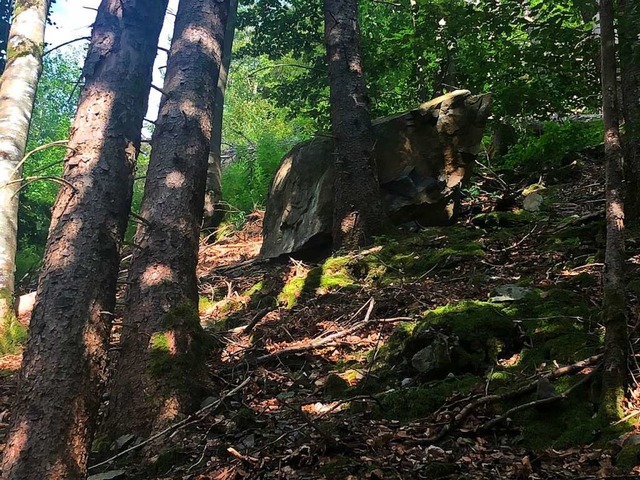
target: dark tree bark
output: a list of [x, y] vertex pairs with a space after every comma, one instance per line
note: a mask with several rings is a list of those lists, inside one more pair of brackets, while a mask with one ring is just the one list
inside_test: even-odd
[[373, 236], [382, 232], [385, 222], [380, 197], [373, 148], [373, 139], [369, 99], [367, 94], [360, 48], [360, 35], [357, 17], [357, 0], [324, 0], [325, 38], [329, 67], [330, 96], [332, 128], [335, 145], [336, 176], [333, 237], [334, 247], [352, 249], [372, 242]]
[[207, 183], [207, 189], [205, 197], [203, 228], [210, 232], [215, 232], [224, 218], [225, 214], [223, 203], [221, 177], [222, 133], [225, 95], [228, 82], [228, 78], [236, 27], [238, 0], [230, 0], [229, 10], [226, 25], [222, 59], [215, 101], [211, 139], [211, 148], [208, 162]]
[[625, 123], [625, 131], [624, 140], [626, 175], [626, 189], [625, 208], [627, 216], [627, 221], [637, 221], [640, 217], [640, 5], [637, 1], [627, 0], [618, 0], [618, 10], [620, 49], [622, 100], [623, 98], [622, 110]]
[[152, 150], [140, 215], [145, 220], [138, 229], [135, 242], [138, 246], [129, 269], [129, 291], [125, 308], [120, 358], [112, 386], [112, 395], [105, 431], [114, 438], [124, 433], [145, 436], [171, 422], [197, 405], [205, 372], [206, 342], [198, 317], [198, 295], [196, 273], [200, 225], [202, 219], [213, 113], [229, 0], [181, 0], [177, 14], [172, 44], [168, 60], [163, 99], [152, 142]]
[[65, 160], [64, 181], [54, 207], [48, 241], [19, 382], [8, 441], [3, 460], [3, 480], [86, 479], [87, 458], [95, 427], [102, 390], [112, 314], [114, 307], [120, 248], [130, 207], [134, 168], [147, 101], [156, 49], [167, 0], [103, 0], [99, 8], [84, 69], [85, 83], [70, 136], [70, 151]]
[[622, 403], [624, 399], [626, 382], [628, 337], [625, 306], [624, 255], [624, 206], [622, 189], [623, 185], [623, 156], [620, 136], [616, 68], [616, 55], [613, 0], [600, 0], [601, 51], [601, 77], [603, 97], [603, 115], [605, 131], [604, 141], [605, 145], [606, 179], [606, 241], [604, 287], [604, 316], [605, 334], [602, 402], [600, 408], [601, 415], [608, 420], [616, 420], [622, 416]]

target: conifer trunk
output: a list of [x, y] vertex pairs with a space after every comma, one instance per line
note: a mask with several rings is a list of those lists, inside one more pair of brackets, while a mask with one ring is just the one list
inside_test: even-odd
[[628, 335], [627, 328], [625, 303], [624, 258], [624, 220], [623, 181], [623, 157], [620, 137], [616, 67], [616, 56], [613, 0], [600, 0], [601, 47], [601, 75], [603, 98], [603, 106], [606, 181], [606, 241], [604, 287], [604, 313], [605, 339], [603, 363], [603, 388], [600, 412], [604, 419], [615, 420], [621, 417], [626, 384]]
[[112, 393], [105, 431], [114, 439], [126, 432], [143, 437], [173, 421], [198, 405], [205, 371], [206, 344], [198, 315], [198, 294], [196, 272], [200, 225], [202, 219], [215, 96], [221, 59], [229, 0], [182, 0], [179, 6], [166, 73], [163, 98], [152, 142], [152, 149], [140, 215], [145, 221], [138, 228], [135, 241], [137, 245], [129, 272], [129, 290], [125, 310], [118, 368], [112, 384]]
[[637, 221], [640, 217], [640, 5], [637, 1], [627, 0], [618, 0], [618, 9], [620, 48], [622, 98], [623, 102], [622, 109], [625, 125], [624, 143], [626, 172], [625, 171], [626, 189], [625, 208], [627, 216], [627, 221]]
[[49, 0], [17, 0], [16, 5], [16, 15], [10, 30], [8, 45], [7, 65], [0, 81], [0, 323], [12, 315], [12, 299], [14, 291], [15, 260], [17, 248], [17, 234], [19, 191], [21, 185], [22, 165], [37, 87], [42, 70], [42, 60], [46, 19], [49, 7]]
[[223, 219], [225, 214], [224, 210], [221, 180], [222, 133], [225, 98], [236, 27], [238, 0], [230, 0], [229, 11], [227, 17], [223, 50], [222, 63], [219, 76], [214, 109], [211, 142], [211, 149], [208, 162], [207, 185], [203, 223], [203, 228], [212, 233], [216, 231]]
[[167, 4], [167, 0], [103, 0], [98, 10], [84, 69], [85, 83], [73, 125], [63, 175], [65, 185], [61, 187], [54, 208], [40, 280], [12, 416], [11, 429], [3, 460], [2, 478], [6, 480], [85, 479], [87, 475], [86, 464], [98, 414], [114, 307], [120, 248], [130, 208], [134, 166], [140, 143], [142, 123], [146, 108], [158, 38]]
[[373, 241], [373, 236], [381, 232], [384, 225], [384, 215], [380, 198], [373, 148], [374, 143], [372, 129], [369, 100], [367, 94], [360, 48], [360, 36], [357, 14], [357, 0], [324, 0], [325, 26], [325, 40], [328, 58], [332, 130], [335, 144], [336, 175], [333, 236], [334, 247], [353, 249]]

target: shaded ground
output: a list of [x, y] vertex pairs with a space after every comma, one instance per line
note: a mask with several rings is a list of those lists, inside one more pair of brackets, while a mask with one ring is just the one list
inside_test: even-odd
[[[614, 428], [600, 424], [594, 416], [598, 394], [598, 355], [601, 345], [600, 290], [604, 243], [601, 159], [586, 159], [565, 168], [559, 178], [549, 179], [539, 193], [544, 201], [540, 212], [523, 211], [521, 194], [527, 182], [508, 192], [500, 191], [496, 175], [486, 171], [480, 188], [467, 201], [461, 223], [449, 228], [418, 229], [413, 225], [377, 240], [376, 245], [359, 253], [311, 261], [290, 259], [267, 263], [254, 259], [260, 247], [261, 214], [251, 215], [245, 229], [201, 250], [201, 319], [217, 344], [209, 363], [212, 375], [211, 394], [199, 415], [144, 448], [153, 461], [145, 467], [133, 452], [91, 472], [124, 471], [109, 478], [234, 479], [482, 479], [633, 478], [640, 473], [635, 421], [638, 405], [633, 397], [628, 403], [629, 419]], [[638, 319], [640, 231], [628, 232], [630, 320]], [[0, 432], [4, 433], [14, 377], [10, 372], [0, 384]], [[586, 359], [592, 359], [568, 373], [557, 369]], [[3, 368], [14, 371], [16, 356], [3, 360]], [[117, 453], [113, 451], [95, 455], [94, 464]], [[536, 405], [515, 412], [510, 409], [537, 400]]]

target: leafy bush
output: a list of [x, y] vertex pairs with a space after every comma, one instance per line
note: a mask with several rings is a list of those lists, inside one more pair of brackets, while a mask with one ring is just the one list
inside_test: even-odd
[[[223, 199], [227, 206], [229, 219], [236, 225], [242, 222], [246, 214], [258, 207], [264, 206], [270, 183], [282, 158], [295, 144], [308, 138], [317, 128], [315, 122], [307, 117], [297, 116], [293, 118], [288, 108], [280, 107], [265, 97], [264, 91], [283, 73], [277, 68], [272, 68], [272, 62], [263, 56], [255, 58], [240, 58], [235, 61], [230, 73], [229, 83], [225, 99], [224, 132], [223, 145], [233, 145], [235, 152], [234, 162], [223, 169], [222, 176]], [[245, 40], [241, 36], [237, 46], [241, 46]]]
[[26, 342], [28, 334], [26, 327], [21, 324], [13, 315], [10, 315], [0, 323], [0, 355], [14, 354], [17, 353]]
[[544, 123], [542, 135], [527, 134], [518, 141], [505, 156], [498, 160], [496, 164], [497, 168], [522, 170], [531, 172], [561, 167], [571, 152], [578, 152], [602, 143], [603, 139], [603, 125], [601, 120], [588, 122], [570, 121], [562, 123], [548, 122]]
[[260, 136], [254, 148], [243, 146], [238, 149], [238, 159], [223, 170], [222, 178], [223, 197], [230, 207], [231, 219], [235, 217], [242, 217], [256, 208], [264, 206], [271, 180], [275, 173], [283, 156], [300, 140], [296, 137], [292, 137], [280, 139], [274, 138], [271, 131]]

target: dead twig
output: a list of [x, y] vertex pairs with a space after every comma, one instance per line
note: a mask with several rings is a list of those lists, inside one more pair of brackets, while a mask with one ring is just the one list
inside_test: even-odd
[[115, 455], [104, 461], [90, 467], [89, 470], [93, 470], [102, 466], [107, 465], [129, 453], [138, 450], [144, 446], [149, 444], [165, 435], [169, 433], [183, 428], [197, 418], [200, 420], [204, 418], [209, 412], [220, 406], [225, 399], [237, 393], [248, 384], [251, 378], [247, 377], [243, 382], [222, 396], [219, 400], [204, 407], [181, 421], [174, 424], [157, 433], [148, 439], [125, 450]]
[[279, 351], [257, 357], [252, 363], [261, 364], [283, 356], [306, 352], [312, 350], [320, 348], [327, 345], [340, 338], [347, 336], [373, 322], [370, 322], [370, 318], [375, 302], [373, 299], [368, 300], [369, 306], [368, 310], [363, 321], [347, 329], [335, 333], [320, 339], [311, 341], [309, 344], [305, 345], [288, 347]]

